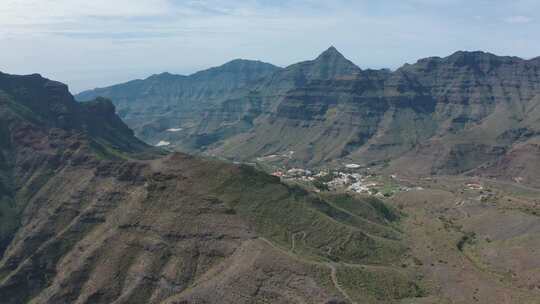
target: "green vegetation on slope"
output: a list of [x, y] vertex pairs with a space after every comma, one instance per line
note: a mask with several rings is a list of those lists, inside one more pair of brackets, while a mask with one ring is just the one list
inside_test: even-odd
[[398, 300], [425, 296], [425, 291], [416, 283], [414, 278], [404, 272], [390, 268], [362, 266], [349, 266], [346, 265], [337, 267], [337, 276], [340, 283], [353, 299], [361, 303], [371, 304], [392, 302]]
[[[278, 178], [273, 177], [250, 167], [243, 166], [239, 177], [232, 177], [219, 188], [221, 197], [240, 214], [250, 219], [259, 233], [286, 248], [294, 246], [294, 250], [318, 260], [337, 261], [353, 263], [389, 264], [398, 262], [405, 248], [398, 239], [400, 234], [391, 228], [365, 220], [360, 216], [334, 207], [330, 200], [315, 196], [298, 187], [289, 187], [280, 183]], [[385, 214], [371, 207], [369, 201], [356, 200], [357, 205], [367, 205], [378, 218], [385, 218]]]

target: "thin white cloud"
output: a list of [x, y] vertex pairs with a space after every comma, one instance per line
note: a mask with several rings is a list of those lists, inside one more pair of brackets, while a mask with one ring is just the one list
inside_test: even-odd
[[[295, 62], [312, 58], [332, 44], [362, 67], [397, 67], [405, 62], [412, 62], [424, 56], [445, 56], [459, 49], [484, 50], [502, 54], [532, 57], [540, 55], [540, 45], [533, 27], [508, 26], [504, 21], [515, 23], [537, 20], [540, 16], [539, 0], [517, 0], [510, 2], [500, 0], [480, 1], [469, 4], [466, 0], [187, 0], [0, 0], [0, 45], [9, 45], [9, 48], [0, 48], [0, 70], [13, 73], [28, 73], [39, 72], [70, 84], [75, 91], [146, 76], [164, 71], [186, 73], [221, 64], [228, 60], [239, 57], [262, 60], [283, 66]], [[503, 38], [503, 42], [491, 39], [494, 33]]]
[[2, 4], [0, 7], [0, 17], [1, 23], [5, 26], [15, 25], [32, 27], [37, 25], [52, 24], [77, 21], [81, 18], [88, 17], [138, 17], [162, 15], [167, 13], [171, 8], [169, 0], [140, 0], [136, 1], [126, 0], [117, 0], [113, 1], [107, 0], [50, 0], [46, 1], [40, 0], [2, 0]]
[[517, 15], [519, 16], [510, 16], [504, 19], [505, 22], [511, 24], [526, 24], [532, 22], [533, 20], [532, 18], [525, 16]]
[[51, 0], [47, 1], [37, 0], [2, 0], [7, 1], [6, 6], [11, 8], [7, 10], [16, 13], [21, 13], [21, 8], [27, 14], [38, 14], [56, 16], [63, 16], [70, 15], [75, 17], [88, 15], [105, 16], [136, 16], [161, 14], [167, 11], [171, 3], [167, 0], [139, 0], [135, 1], [127, 0], [117, 0], [113, 1], [105, 0]]

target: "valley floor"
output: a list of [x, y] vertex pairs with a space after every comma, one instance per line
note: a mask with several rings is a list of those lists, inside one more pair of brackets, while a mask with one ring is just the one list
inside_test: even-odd
[[[424, 303], [540, 303], [540, 261], [537, 257], [540, 250], [540, 191], [516, 185], [487, 180], [482, 180], [483, 190], [465, 190], [463, 186], [469, 180], [465, 178], [449, 177], [420, 182], [424, 189], [397, 194], [391, 201], [408, 214], [403, 226], [414, 256], [423, 276], [423, 281], [433, 296], [426, 299]], [[405, 303], [420, 303], [416, 301]]]

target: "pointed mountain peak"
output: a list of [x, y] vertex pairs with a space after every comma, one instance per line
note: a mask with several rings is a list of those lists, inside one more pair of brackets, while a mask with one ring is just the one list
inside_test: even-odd
[[326, 79], [355, 76], [361, 73], [361, 69], [339, 52], [335, 47], [332, 46], [318, 56], [315, 60], [307, 62], [311, 67], [311, 71], [309, 73], [311, 78], [320, 79]]
[[337, 58], [347, 60], [334, 46], [332, 46], [327, 49], [327, 50], [320, 54], [317, 58], [317, 60], [326, 59], [335, 59]]
[[336, 53], [340, 54], [339, 53], [339, 52], [333, 45], [329, 47], [325, 52]]
[[332, 46], [319, 55], [313, 62], [317, 64], [329, 65], [354, 70], [361, 70], [354, 63], [349, 60], [340, 52], [333, 46]]

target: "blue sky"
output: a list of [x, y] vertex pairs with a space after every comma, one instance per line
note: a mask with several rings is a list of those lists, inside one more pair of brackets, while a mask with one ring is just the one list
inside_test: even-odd
[[183, 74], [218, 65], [235, 58], [257, 59], [283, 66], [314, 57], [333, 44], [345, 55], [362, 68], [395, 68], [428, 56], [446, 56], [458, 50], [484, 50], [500, 55], [512, 55], [528, 58], [540, 56], [540, 1], [536, 0], [324, 0], [67, 0], [1, 0], [0, 14], [0, 71], [21, 74], [37, 72], [70, 85], [72, 92], [117, 83], [166, 71]]

